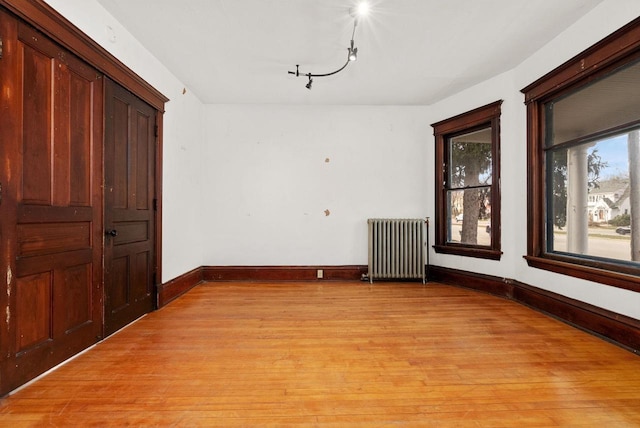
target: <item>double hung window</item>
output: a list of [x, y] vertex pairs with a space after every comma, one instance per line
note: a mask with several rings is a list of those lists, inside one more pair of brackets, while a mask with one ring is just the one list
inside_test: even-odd
[[439, 252], [499, 260], [501, 254], [500, 249], [499, 148], [499, 122], [501, 101], [499, 101], [452, 118], [433, 124], [436, 141], [436, 241], [435, 250]]

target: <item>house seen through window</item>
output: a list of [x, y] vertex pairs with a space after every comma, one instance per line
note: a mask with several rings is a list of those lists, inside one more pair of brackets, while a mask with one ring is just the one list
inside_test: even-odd
[[569, 147], [549, 150], [548, 156], [548, 174], [551, 179], [548, 198], [550, 203], [547, 215], [547, 225], [549, 232], [548, 251], [566, 253], [625, 261], [638, 261], [638, 253], [634, 254], [631, 250], [632, 239], [631, 226], [632, 199], [638, 198], [638, 189], [631, 186], [630, 173], [634, 166], [638, 170], [638, 130], [632, 130], [621, 134]]
[[640, 214], [633, 207], [640, 195], [640, 191], [637, 174], [640, 169], [640, 151], [638, 144], [640, 113], [640, 61], [635, 61], [563, 96], [549, 101], [544, 105], [547, 124], [545, 139], [546, 171], [549, 182], [547, 189], [547, 250], [551, 252], [564, 252], [577, 255], [640, 263], [640, 251], [631, 251], [638, 243], [640, 229], [632, 233], [631, 220]]

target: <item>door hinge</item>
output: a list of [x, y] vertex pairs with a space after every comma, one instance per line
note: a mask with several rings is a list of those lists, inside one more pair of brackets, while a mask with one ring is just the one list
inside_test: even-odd
[[3, 53], [3, 45], [2, 38], [0, 35], [0, 59], [2, 59]]
[[159, 135], [159, 129], [158, 125], [154, 125], [154, 136], [157, 138]]
[[154, 211], [157, 211], [158, 207], [158, 201], [155, 197], [152, 202], [152, 206]]

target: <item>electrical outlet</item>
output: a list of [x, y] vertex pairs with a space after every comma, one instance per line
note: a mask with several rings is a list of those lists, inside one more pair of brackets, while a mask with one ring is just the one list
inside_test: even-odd
[[317, 277], [318, 279], [322, 279], [323, 277], [323, 271], [322, 269], [318, 269], [317, 272]]

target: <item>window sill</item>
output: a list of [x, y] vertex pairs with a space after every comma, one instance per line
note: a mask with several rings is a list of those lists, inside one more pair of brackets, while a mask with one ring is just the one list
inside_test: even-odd
[[[524, 256], [529, 266], [587, 280], [633, 291], [640, 292], [640, 270], [631, 268], [621, 267], [609, 267], [607, 264], [607, 268], [591, 266], [587, 266], [583, 264], [577, 264], [583, 260], [575, 258], [560, 256]], [[609, 269], [617, 269], [617, 272]], [[619, 272], [624, 270], [629, 272]]]
[[489, 248], [452, 245], [434, 245], [433, 247], [437, 253], [441, 253], [486, 259], [495, 260], [500, 260], [502, 253], [501, 251], [495, 250]]

